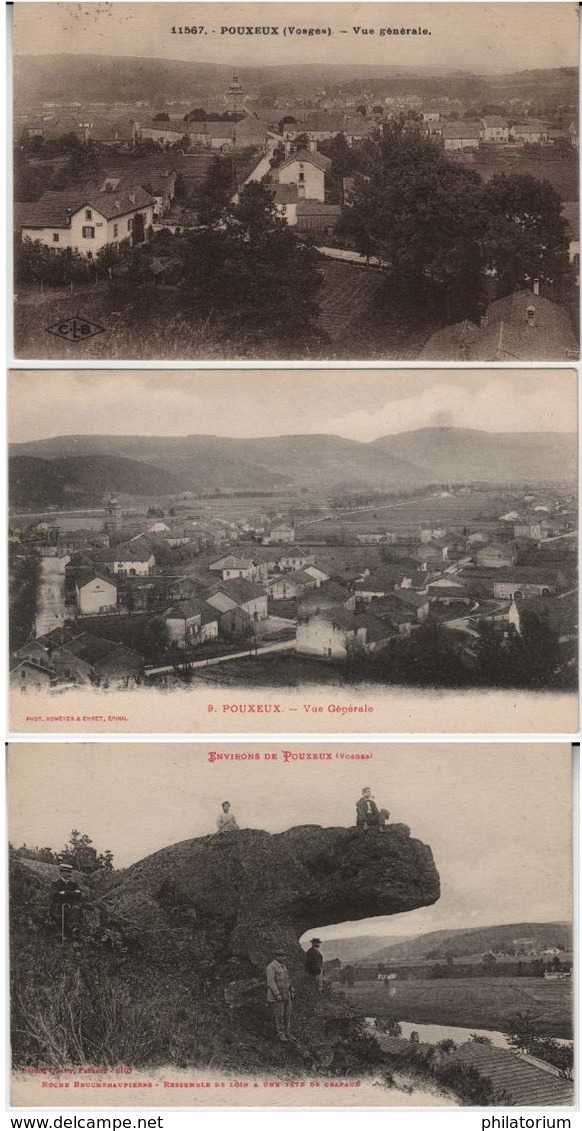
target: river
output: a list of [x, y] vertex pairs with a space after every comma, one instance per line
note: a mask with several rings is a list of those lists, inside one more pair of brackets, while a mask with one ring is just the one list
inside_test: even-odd
[[[415, 1022], [400, 1021], [402, 1031], [401, 1035], [403, 1039], [409, 1039], [412, 1031], [418, 1032], [420, 1042], [434, 1044], [445, 1039], [452, 1039], [457, 1044], [466, 1043], [474, 1034], [488, 1038], [494, 1047], [507, 1049], [511, 1048], [505, 1034], [499, 1031], [475, 1028], [467, 1028], [450, 1025], [425, 1024]], [[554, 1038], [559, 1045], [572, 1046], [573, 1042], [569, 1040]], [[374, 1017], [366, 1017], [366, 1022], [372, 1026], [374, 1025]]]

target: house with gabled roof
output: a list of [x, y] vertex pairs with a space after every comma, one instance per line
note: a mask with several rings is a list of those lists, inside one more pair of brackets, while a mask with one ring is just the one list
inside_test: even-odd
[[267, 594], [261, 586], [241, 578], [219, 583], [205, 594], [205, 601], [222, 615], [238, 607], [248, 614], [255, 621], [265, 620], [268, 616], [267, 605], [268, 601]]
[[136, 216], [142, 215], [144, 231], [153, 223], [155, 198], [140, 185], [128, 186], [122, 191], [102, 191], [96, 186], [89, 185], [84, 188], [45, 193], [37, 202], [19, 204], [15, 210], [15, 220], [22, 239], [41, 242], [56, 252], [69, 248], [92, 259], [107, 243], [117, 246], [125, 240], [132, 239]]
[[491, 302], [479, 326], [467, 319], [444, 327], [431, 335], [418, 355], [420, 360], [473, 361], [555, 361], [576, 360], [579, 355], [579, 346], [566, 308], [526, 289], [522, 289]]
[[487, 143], [505, 143], [509, 141], [509, 126], [507, 120], [499, 115], [486, 115], [481, 120], [481, 132], [482, 140]]
[[198, 642], [201, 636], [202, 614], [208, 607], [205, 601], [193, 598], [176, 602], [163, 613], [162, 617], [167, 628], [170, 642], [180, 648], [187, 648]]
[[506, 568], [515, 564], [516, 558], [516, 551], [507, 544], [495, 541], [492, 541], [486, 545], [479, 548], [474, 555], [474, 560], [479, 567], [492, 569]]
[[93, 615], [116, 610], [118, 593], [117, 585], [114, 579], [104, 574], [94, 571], [88, 575], [78, 579], [75, 586], [77, 607], [80, 615]]
[[330, 658], [346, 657], [350, 644], [360, 643], [365, 644], [366, 630], [364, 625], [358, 625], [357, 619], [354, 613], [340, 605], [326, 608], [301, 611], [298, 619], [296, 639], [296, 649], [299, 654], [323, 656]]
[[322, 154], [302, 149], [285, 160], [276, 171], [276, 177], [279, 185], [295, 186], [298, 200], [310, 200], [323, 202], [325, 198], [325, 176], [331, 166], [331, 160]]
[[290, 571], [303, 570], [308, 566], [314, 564], [315, 559], [315, 555], [308, 550], [298, 546], [291, 546], [284, 549], [279, 556], [277, 563], [278, 568], [283, 572]]
[[136, 576], [148, 576], [155, 565], [155, 558], [146, 539], [141, 538], [123, 545], [119, 545], [108, 551], [108, 560], [112, 569], [115, 574], [131, 577]]
[[300, 612], [309, 610], [318, 611], [341, 605], [353, 611], [356, 606], [356, 594], [340, 582], [330, 579], [316, 588], [305, 592], [301, 597]]
[[240, 557], [234, 554], [229, 554], [209, 564], [208, 569], [214, 574], [220, 574], [222, 580], [225, 581], [239, 578], [243, 578], [247, 580], [253, 580], [257, 575], [257, 567], [254, 561], [250, 558], [246, 558]]
[[472, 123], [468, 121], [460, 121], [456, 122], [447, 122], [442, 125], [441, 134], [445, 151], [454, 151], [478, 148], [481, 140], [481, 127], [478, 122]]
[[304, 571], [299, 570], [291, 573], [278, 574], [271, 577], [266, 584], [268, 595], [274, 600], [287, 600], [300, 598], [306, 590], [317, 588], [316, 579]]
[[30, 691], [38, 692], [49, 689], [55, 673], [52, 667], [44, 665], [35, 660], [29, 659], [20, 660], [10, 671], [9, 678], [11, 689], [26, 693]]

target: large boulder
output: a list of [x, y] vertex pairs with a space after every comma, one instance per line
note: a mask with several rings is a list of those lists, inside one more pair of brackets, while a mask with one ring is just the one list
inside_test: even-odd
[[[429, 847], [412, 838], [406, 826], [392, 825], [384, 832], [302, 825], [277, 835], [250, 829], [185, 841], [161, 850], [120, 873], [85, 878], [83, 945], [77, 950], [64, 947], [47, 916], [50, 881], [58, 875], [57, 867], [15, 857], [11, 867], [11, 969], [14, 1010], [13, 1053], [16, 1064], [54, 1064], [54, 1046], [59, 1048], [60, 1063], [208, 1066], [239, 1072], [327, 1073], [348, 1078], [375, 1070], [386, 1057], [376, 1042], [364, 1032], [356, 1009], [337, 990], [321, 994], [305, 973], [300, 938], [307, 930], [370, 917], [396, 914], [433, 904], [439, 897], [439, 879]], [[278, 1043], [266, 998], [265, 967], [280, 944], [284, 946], [295, 986], [291, 1045]]]
[[157, 852], [124, 871], [119, 884], [104, 897], [111, 914], [134, 935], [138, 935], [144, 948], [158, 944], [160, 932], [169, 926], [189, 928], [196, 941], [197, 954], [205, 952], [208, 961], [214, 956], [217, 968], [232, 959], [261, 971], [273, 955], [276, 944], [285, 946], [291, 967], [303, 962], [299, 939], [305, 931], [336, 923], [397, 914], [435, 903], [440, 896], [439, 879], [430, 848], [411, 837], [405, 825], [391, 825], [383, 832], [309, 825], [296, 827], [277, 835], [250, 829], [184, 841]]

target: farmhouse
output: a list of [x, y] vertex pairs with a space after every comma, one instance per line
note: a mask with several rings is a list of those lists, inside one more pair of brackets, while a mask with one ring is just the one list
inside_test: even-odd
[[300, 547], [289, 547], [282, 552], [277, 563], [279, 569], [284, 572], [291, 571], [303, 570], [308, 566], [314, 564], [315, 556], [308, 551]]
[[300, 570], [292, 573], [275, 576], [267, 582], [267, 591], [270, 597], [274, 600], [295, 599], [299, 597], [304, 593], [306, 589], [315, 589], [317, 584], [315, 579], [306, 572]]
[[523, 123], [514, 123], [510, 129], [510, 138], [523, 144], [546, 144], [549, 139], [548, 129], [542, 122], [531, 120]]
[[478, 149], [481, 135], [481, 129], [479, 123], [461, 122], [454, 123], [447, 123], [442, 126], [441, 135], [445, 151], [453, 151], [469, 149]]
[[499, 115], [487, 115], [481, 119], [481, 132], [482, 140], [487, 143], [505, 143], [509, 141], [509, 127], [507, 121]]
[[206, 601], [212, 608], [223, 614], [237, 607], [247, 613], [254, 621], [266, 620], [268, 615], [267, 604], [267, 595], [261, 587], [244, 579], [240, 579], [221, 582], [214, 591], [207, 594]]
[[365, 627], [358, 627], [356, 618], [352, 612], [343, 606], [333, 606], [324, 610], [300, 612], [297, 628], [296, 649], [299, 654], [333, 657], [346, 657], [349, 646], [357, 641], [364, 644], [366, 637]]
[[478, 566], [486, 568], [506, 568], [514, 564], [516, 559], [515, 551], [505, 544], [498, 542], [491, 542], [475, 551], [474, 559]]
[[25, 693], [29, 690], [41, 691], [49, 688], [54, 675], [54, 670], [33, 660], [23, 660], [10, 671], [9, 681], [12, 689]]
[[166, 625], [171, 643], [180, 648], [186, 648], [197, 642], [201, 634], [202, 615], [207, 606], [205, 602], [194, 599], [187, 601], [178, 602], [170, 607], [163, 615], [163, 619]]
[[303, 594], [300, 607], [300, 612], [319, 611], [335, 607], [340, 605], [353, 611], [356, 606], [356, 595], [339, 582], [332, 579], [323, 583], [318, 587]]
[[276, 171], [277, 178], [280, 185], [296, 186], [298, 199], [305, 199], [323, 202], [325, 198], [325, 175], [331, 166], [331, 160], [318, 152], [309, 152], [305, 150], [301, 150], [282, 163]]
[[257, 568], [254, 562], [250, 559], [240, 558], [235, 555], [230, 554], [209, 564], [208, 569], [214, 573], [219, 573], [223, 581], [239, 578], [243, 578], [247, 580], [253, 580], [257, 575]]
[[155, 198], [138, 184], [122, 192], [104, 191], [94, 188], [45, 193], [38, 202], [19, 205], [17, 211], [17, 225], [23, 240], [39, 241], [56, 252], [69, 248], [92, 259], [107, 243], [118, 246], [122, 241], [132, 239], [137, 215], [142, 216], [144, 232], [153, 223]]
[[155, 565], [155, 558], [144, 539], [140, 544], [136, 541], [123, 545], [117, 546], [108, 552], [108, 560], [111, 564], [112, 571], [117, 574], [130, 577], [139, 576], [148, 576]]

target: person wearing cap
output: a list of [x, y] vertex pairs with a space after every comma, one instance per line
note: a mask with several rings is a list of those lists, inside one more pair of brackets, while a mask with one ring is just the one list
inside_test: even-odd
[[321, 941], [318, 937], [311, 940], [311, 948], [306, 952], [305, 967], [306, 972], [316, 985], [320, 993], [323, 991], [323, 957], [320, 950]]
[[59, 867], [59, 878], [52, 883], [49, 910], [49, 917], [61, 935], [61, 941], [70, 940], [77, 946], [82, 923], [82, 910], [81, 906], [83, 895], [78, 883], [73, 879], [73, 868], [71, 864], [61, 863]]
[[365, 831], [371, 828], [377, 828], [381, 833], [385, 831], [386, 822], [389, 818], [390, 814], [386, 809], [379, 809], [373, 798], [371, 787], [365, 787], [362, 791], [362, 795], [356, 804], [357, 827]]
[[273, 961], [266, 967], [267, 1001], [271, 1006], [275, 1021], [276, 1035], [281, 1042], [288, 1042], [291, 1036], [290, 1032], [293, 990], [290, 976], [285, 961], [285, 950], [281, 947], [277, 947]]
[[230, 801], [223, 801], [220, 812], [217, 818], [216, 822], [218, 834], [225, 833], [238, 830], [239, 828], [235, 815], [231, 810]]

